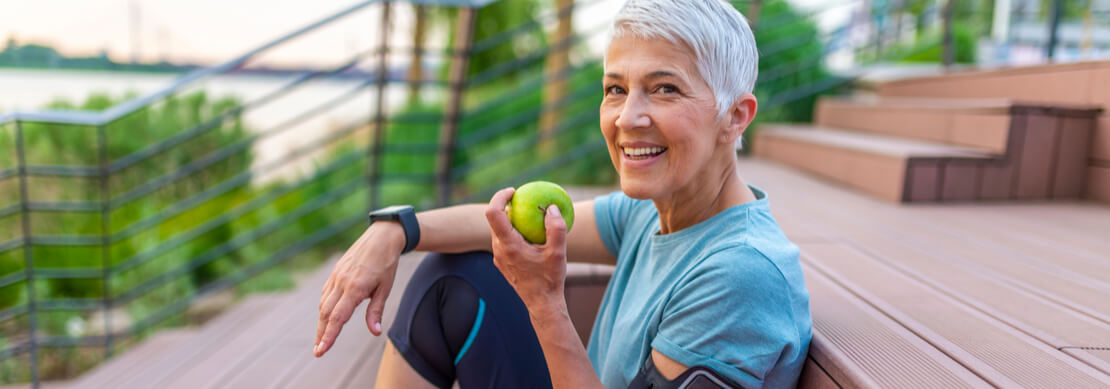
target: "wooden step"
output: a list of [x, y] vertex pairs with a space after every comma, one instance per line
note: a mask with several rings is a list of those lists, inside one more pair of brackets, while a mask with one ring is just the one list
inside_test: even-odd
[[878, 94], [883, 97], [930, 97], [953, 98], [1007, 98], [1042, 101], [1110, 106], [1110, 91], [1103, 86], [1110, 85], [1110, 60], [1034, 66], [1025, 66], [1000, 69], [962, 71], [933, 76], [915, 77], [885, 82], [878, 86]]
[[[1110, 61], [1103, 60], [1061, 64], [1016, 67], [1003, 69], [956, 72], [938, 76], [915, 77], [881, 83], [876, 89], [882, 98], [899, 97], [966, 98], [1002, 98], [1079, 105], [1104, 109], [1094, 128], [1094, 137], [1090, 142], [1088, 152], [1091, 158], [1088, 175], [1095, 175], [1094, 166], [1110, 166], [1110, 87]], [[1110, 204], [1110, 197], [1098, 192], [1088, 193], [1086, 197]]]
[[1098, 147], [1097, 131], [1098, 108], [1094, 106], [1036, 102], [1008, 99], [888, 98], [822, 98], [816, 109], [815, 123], [820, 126], [931, 141], [973, 148], [997, 155], [1009, 163], [1000, 163], [988, 170], [987, 185], [994, 190], [981, 194], [990, 199], [1020, 198], [1025, 199], [1058, 198], [1077, 198], [1084, 195], [1084, 187], [1090, 174], [1088, 156], [1098, 158], [1095, 153], [1110, 154], [1106, 147]]
[[996, 157], [975, 149], [932, 142], [801, 125], [763, 125], [757, 133], [755, 151], [757, 155], [790, 165], [892, 202], [905, 202], [973, 200], [979, 197], [978, 179], [991, 162], [996, 162]]
[[[837, 127], [782, 125], [763, 125], [759, 131], [770, 129], [767, 134], [756, 136], [755, 153], [850, 185], [887, 200], [910, 202], [947, 201], [1073, 199], [1096, 191], [1104, 185], [1096, 176], [1094, 190], [1087, 188], [1088, 178], [1098, 172], [1088, 168], [1088, 145], [1094, 120], [1092, 111], [1009, 105], [1010, 116], [1001, 121], [989, 117], [983, 123], [1007, 123], [1005, 152], [999, 153], [985, 146], [990, 142], [979, 142], [978, 146], [955, 145], [953, 141], [914, 139], [910, 131], [878, 131], [901, 122], [914, 123], [913, 114], [938, 123], [946, 122], [945, 113], [954, 102], [936, 102], [935, 108], [913, 108], [910, 116], [905, 112], [893, 114], [897, 109], [861, 109], [853, 103], [831, 102], [823, 105], [823, 120], [874, 129], [848, 130]], [[961, 108], [974, 112], [991, 112], [1006, 104], [980, 101], [971, 108]], [[918, 100], [882, 103], [914, 107]], [[925, 131], [934, 125], [914, 127], [913, 131]], [[961, 111], [953, 115], [980, 115]]]
[[166, 352], [185, 342], [196, 339], [197, 329], [172, 329], [157, 332], [134, 347], [114, 356], [106, 362], [101, 364], [70, 383], [70, 387], [77, 388], [101, 388], [110, 387], [113, 380], [121, 376], [133, 374], [150, 360], [164, 356]]
[[845, 129], [938, 142], [974, 148], [990, 153], [1001, 155], [1005, 154], [1010, 133], [1013, 102], [1001, 99], [962, 99], [906, 98], [865, 99], [861, 98], [828, 97], [819, 99], [815, 112], [814, 124], [819, 126]]

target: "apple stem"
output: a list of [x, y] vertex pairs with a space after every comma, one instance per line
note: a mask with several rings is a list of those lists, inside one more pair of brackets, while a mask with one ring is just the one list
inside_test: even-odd
[[546, 212], [546, 210], [541, 206], [537, 206], [538, 209], [542, 212]]

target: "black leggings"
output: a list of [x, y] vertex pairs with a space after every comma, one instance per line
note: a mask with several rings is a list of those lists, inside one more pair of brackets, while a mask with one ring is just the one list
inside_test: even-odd
[[434, 385], [448, 389], [456, 379], [462, 388], [551, 388], [551, 382], [545, 359], [524, 304], [492, 262], [492, 255], [486, 251], [461, 254], [430, 254], [426, 256], [405, 289], [397, 316], [388, 333], [389, 339], [413, 369]]

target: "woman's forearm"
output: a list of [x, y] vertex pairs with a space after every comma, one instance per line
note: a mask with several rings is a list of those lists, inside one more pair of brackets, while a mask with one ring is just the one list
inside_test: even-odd
[[570, 319], [565, 303], [557, 301], [542, 307], [529, 308], [530, 317], [543, 351], [550, 373], [553, 388], [604, 388], [594, 369]]
[[488, 225], [483, 215], [486, 205], [482, 204], [465, 204], [421, 212], [416, 215], [420, 228], [420, 240], [415, 250], [446, 253], [458, 253], [472, 251], [491, 251], [491, 237]]

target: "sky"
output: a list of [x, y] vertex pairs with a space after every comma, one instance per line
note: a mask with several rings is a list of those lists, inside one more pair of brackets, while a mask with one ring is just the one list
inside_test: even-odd
[[[106, 50], [110, 58], [119, 61], [129, 61], [133, 52], [138, 52], [142, 61], [168, 60], [182, 62], [216, 63], [232, 58], [292, 30], [360, 2], [355, 0], [44, 0], [0, 0], [0, 39], [14, 38], [19, 44], [34, 43], [47, 44], [70, 56], [92, 56]], [[272, 61], [300, 63], [322, 63], [334, 58], [346, 58], [358, 50], [371, 47], [376, 39], [379, 16], [374, 6], [286, 46], [272, 54]], [[393, 24], [399, 31], [411, 25], [411, 10], [406, 6], [397, 6]], [[133, 27], [139, 33], [138, 45], [133, 45]], [[132, 23], [134, 15], [139, 15], [136, 23]], [[608, 4], [621, 0], [607, 0]]]
[[[165, 59], [174, 62], [216, 63], [228, 60], [294, 29], [360, 2], [353, 0], [0, 0], [0, 39], [13, 38], [21, 44], [34, 43], [47, 44], [70, 56], [94, 56], [105, 50], [114, 61], [129, 61], [135, 52], [143, 63]], [[354, 14], [342, 21], [282, 47], [265, 58], [271, 63], [315, 65], [334, 63], [372, 46], [376, 38], [379, 14], [372, 8]], [[599, 4], [575, 14], [576, 27], [581, 29], [607, 22], [625, 0], [601, 0]], [[395, 12], [394, 27], [403, 31], [411, 25], [411, 10], [401, 5]], [[837, 0], [791, 0], [802, 8], [816, 7]], [[397, 43], [404, 42], [403, 34], [394, 34]]]

